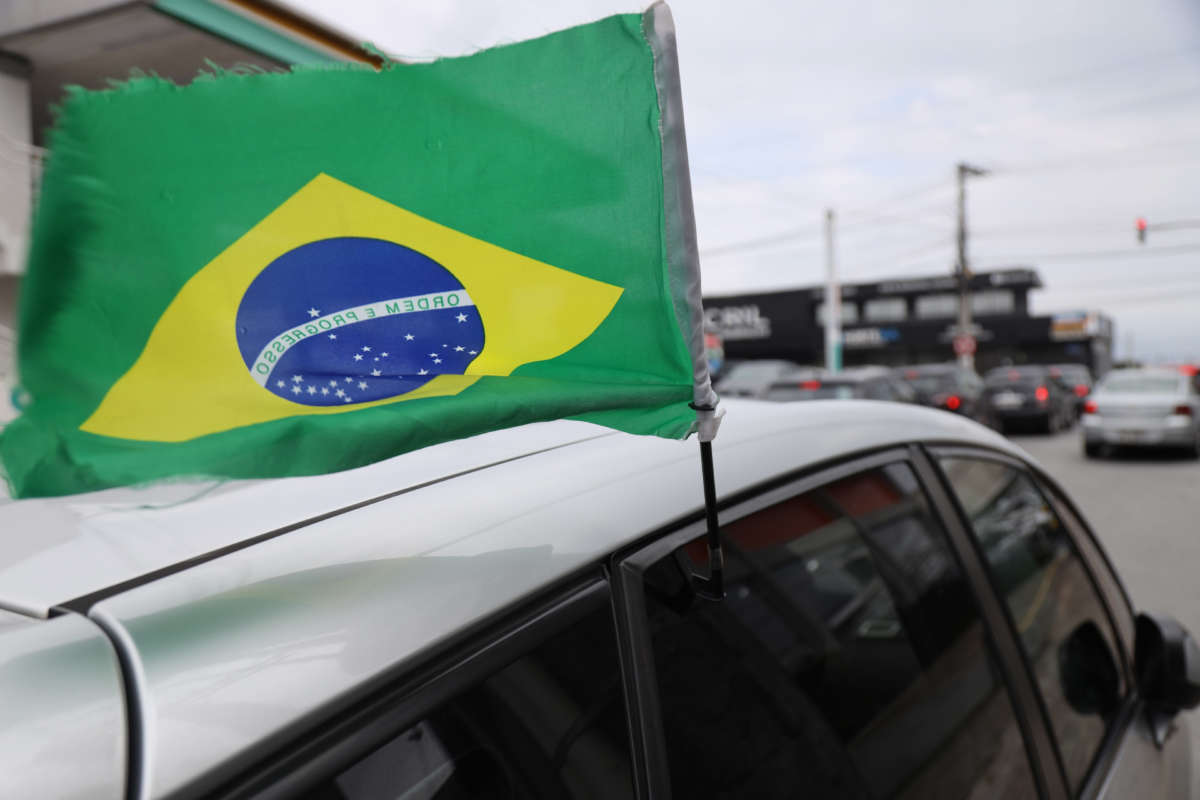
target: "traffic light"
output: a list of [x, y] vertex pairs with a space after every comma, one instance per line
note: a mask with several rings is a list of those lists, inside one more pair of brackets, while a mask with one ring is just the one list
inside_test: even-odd
[[1136, 225], [1137, 236], [1139, 244], [1145, 244], [1146, 239], [1147, 225], [1145, 218], [1140, 217], [1136, 219], [1135, 227]]

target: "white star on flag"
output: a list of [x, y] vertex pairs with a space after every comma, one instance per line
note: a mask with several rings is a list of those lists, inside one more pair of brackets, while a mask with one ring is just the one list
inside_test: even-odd
[[331, 340], [335, 340], [337, 339], [337, 335], [335, 334], [329, 334], [329, 339]]
[[328, 387], [322, 387], [321, 390], [321, 394], [324, 395], [328, 395], [329, 391]]
[[371, 351], [371, 347], [369, 346], [363, 346], [362, 349], [363, 352], [369, 352]]
[[312, 395], [316, 393], [316, 387], [311, 385], [310, 384], [307, 388], [307, 390], [308, 394]]
[[358, 386], [361, 390], [365, 390], [367, 387], [367, 383], [364, 381], [359, 381]]
[[381, 375], [381, 371], [378, 369], [374, 369], [371, 373], [372, 375], [377, 377]]
[[436, 358], [438, 354], [435, 352], [429, 354], [429, 357], [434, 358]]
[[294, 375], [292, 378], [293, 382], [294, 382], [298, 383], [303, 381], [303, 377], [300, 375]]
[[298, 394], [302, 391], [301, 390], [300, 386], [298, 384], [292, 386], [292, 391], [294, 394]]
[[320, 311], [315, 308], [310, 308], [308, 311], [310, 318], [315, 318], [320, 315]]
[[338, 389], [336, 393], [335, 392], [336, 396], [341, 397], [345, 397], [345, 393], [343, 389]]
[[456, 318], [459, 323], [465, 322], [467, 320], [467, 316], [465, 314], [459, 313]]
[[432, 363], [438, 364], [442, 363], [442, 360], [440, 359], [434, 359], [434, 362]]
[[413, 334], [409, 333], [405, 335], [405, 340], [410, 341], [414, 339]]
[[353, 357], [355, 361], [361, 361], [364, 357], [360, 354], [356, 353]]
[[469, 354], [473, 355], [477, 354], [477, 351], [473, 350], [471, 350], [470, 349]]
[[428, 370], [424, 369], [420, 369], [418, 373], [418, 375], [424, 375], [428, 374]]
[[286, 383], [282, 380], [278, 380], [276, 385], [280, 388], [281, 388], [285, 387]]
[[462, 346], [456, 346], [455, 349], [456, 352], [460, 352], [466, 349]]
[[330, 386], [336, 387], [338, 383], [336, 380], [332, 380], [329, 382]]
[[381, 353], [381, 356], [386, 358], [387, 356], [388, 358], [389, 353], [385, 351]]

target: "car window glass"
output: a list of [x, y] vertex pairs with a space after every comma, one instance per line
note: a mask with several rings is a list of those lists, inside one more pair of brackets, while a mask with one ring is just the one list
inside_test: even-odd
[[1022, 738], [1005, 687], [996, 674], [971, 594], [909, 467], [897, 464], [853, 476], [748, 515], [725, 526], [727, 599], [719, 604], [695, 598], [687, 574], [705, 568], [704, 541], [697, 539], [650, 566], [645, 573], [645, 597], [673, 797], [837, 798], [1036, 797]]
[[941, 463], [968, 517], [999, 592], [1004, 596], [1049, 714], [1072, 790], [1078, 790], [1125, 693], [1125, 679], [1120, 667], [1111, 624], [1075, 547], [1057, 515], [1026, 472], [994, 461], [953, 458]]
[[479, 684], [467, 690], [362, 759], [303, 795], [306, 800], [429, 800], [547, 798], [633, 798], [627, 729], [611, 613], [607, 604]]

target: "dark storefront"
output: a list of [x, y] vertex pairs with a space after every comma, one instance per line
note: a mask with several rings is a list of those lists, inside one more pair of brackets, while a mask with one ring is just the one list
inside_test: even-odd
[[[1112, 323], [1098, 312], [1076, 311], [1045, 316], [1029, 316], [1028, 291], [1043, 286], [1036, 272], [1026, 268], [973, 274], [970, 285], [977, 343], [976, 366], [981, 373], [995, 366], [1026, 363], [1083, 363], [1100, 375], [1111, 366]], [[842, 285], [843, 359], [847, 366], [867, 364], [896, 365], [951, 361], [954, 357], [952, 341], [957, 312], [956, 279], [945, 276]], [[709, 328], [723, 337], [726, 359], [784, 358], [804, 364], [822, 364], [824, 348], [824, 287], [809, 288], [703, 299]]]

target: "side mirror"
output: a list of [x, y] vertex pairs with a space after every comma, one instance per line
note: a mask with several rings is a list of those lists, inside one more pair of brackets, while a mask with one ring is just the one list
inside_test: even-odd
[[1175, 620], [1169, 617], [1141, 613], [1136, 617], [1135, 638], [1135, 670], [1139, 690], [1153, 719], [1159, 718], [1155, 725], [1156, 735], [1162, 720], [1167, 720], [1180, 711], [1193, 708], [1200, 704], [1200, 648], [1185, 628]]

